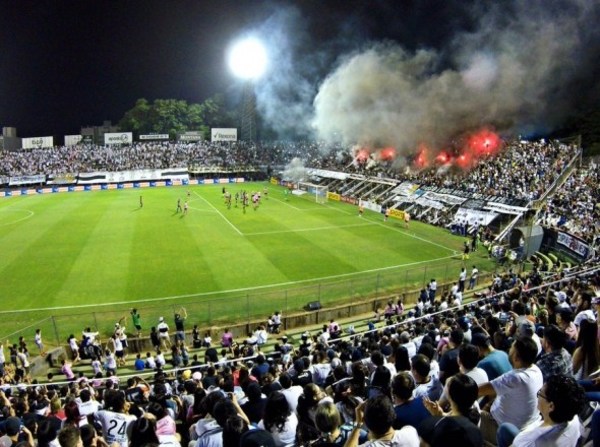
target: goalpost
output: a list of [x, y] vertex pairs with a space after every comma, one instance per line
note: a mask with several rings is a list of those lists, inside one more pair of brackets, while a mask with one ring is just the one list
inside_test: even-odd
[[301, 195], [307, 194], [314, 199], [316, 203], [325, 204], [328, 200], [327, 196], [328, 190], [327, 186], [323, 186], [310, 183], [306, 182], [298, 182], [297, 187], [298, 194]]

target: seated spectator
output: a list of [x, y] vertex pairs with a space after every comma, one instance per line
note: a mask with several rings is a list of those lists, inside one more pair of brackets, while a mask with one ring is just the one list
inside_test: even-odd
[[280, 311], [276, 311], [268, 320], [267, 328], [270, 333], [278, 333], [280, 332], [281, 320], [281, 313]]
[[456, 329], [451, 331], [449, 339], [448, 348], [443, 354], [439, 362], [440, 370], [440, 380], [445, 384], [446, 379], [459, 372], [458, 360], [459, 348], [463, 342], [464, 338], [464, 332], [460, 329]]
[[292, 412], [296, 412], [299, 397], [303, 394], [303, 390], [302, 386], [298, 385], [293, 385], [291, 377], [288, 373], [282, 373], [279, 378], [279, 383], [281, 384], [282, 388], [281, 392], [285, 397], [288, 403], [289, 407]]
[[583, 320], [580, 325], [580, 330], [575, 349], [573, 353], [573, 372], [576, 379], [581, 380], [589, 378], [591, 374], [595, 373], [598, 369], [600, 365], [600, 346], [598, 342], [598, 326], [595, 321]]
[[578, 331], [573, 321], [574, 316], [572, 310], [569, 308], [561, 309], [556, 312], [556, 322], [560, 329], [566, 334], [568, 343], [570, 341], [575, 342], [577, 339]]
[[291, 411], [284, 395], [279, 392], [273, 392], [267, 399], [263, 419], [259, 422], [258, 427], [271, 433], [277, 447], [281, 447], [290, 445], [294, 445], [298, 423], [298, 419], [295, 414]]
[[478, 333], [473, 335], [472, 340], [472, 344], [477, 347], [480, 357], [482, 358], [477, 365], [477, 366], [485, 371], [490, 382], [513, 368], [505, 351], [495, 349], [492, 345], [492, 341], [487, 334]]
[[566, 343], [566, 336], [564, 332], [559, 329], [556, 325], [549, 325], [544, 330], [544, 335], [542, 341], [543, 352], [536, 364], [541, 370], [545, 382], [553, 375], [563, 375], [572, 376], [572, 361], [571, 356], [564, 347]]
[[342, 333], [342, 331], [340, 325], [334, 320], [336, 319], [331, 319], [329, 324], [328, 327], [328, 331], [330, 335], [331, 339], [336, 339], [340, 337]]
[[240, 406], [247, 416], [251, 424], [258, 424], [263, 417], [264, 411], [266, 405], [267, 399], [262, 395], [260, 386], [254, 382], [248, 385], [245, 391], [247, 402]]
[[507, 422], [512, 424], [520, 430], [527, 425], [539, 422], [539, 412], [537, 408], [537, 393], [543, 385], [542, 373], [534, 363], [537, 356], [537, 346], [531, 338], [523, 337], [514, 341], [510, 349], [509, 357], [514, 369], [487, 383], [479, 386], [479, 395], [495, 397], [489, 413], [483, 411], [481, 428], [487, 442], [495, 443], [498, 426]]
[[227, 348], [232, 346], [233, 340], [233, 334], [228, 330], [230, 329], [226, 328], [223, 333], [221, 337], [221, 346]]
[[429, 359], [425, 356], [420, 354], [412, 358], [412, 374], [415, 380], [416, 386], [413, 392], [413, 397], [425, 397], [433, 401], [437, 401], [441, 396], [443, 390], [443, 386], [438, 378], [431, 376]]
[[395, 429], [399, 429], [407, 425], [418, 427], [420, 423], [430, 415], [425, 406], [423, 396], [413, 397], [413, 392], [415, 388], [415, 382], [412, 376], [407, 372], [400, 372], [394, 378], [392, 382], [392, 393], [396, 418], [393, 425]]
[[433, 417], [427, 419], [419, 425], [418, 431], [422, 439], [432, 446], [453, 445], [483, 446], [483, 435], [477, 426], [480, 417], [476, 402], [478, 395], [478, 387], [474, 380], [465, 374], [460, 373], [448, 379], [446, 386], [450, 410], [446, 415], [438, 403], [427, 400], [425, 402], [427, 408]]
[[131, 433], [131, 440], [128, 447], [144, 447], [150, 445], [159, 445], [159, 440], [156, 431], [156, 419], [152, 414], [148, 414], [131, 423], [130, 429]]
[[365, 424], [369, 433], [368, 435], [369, 441], [360, 445], [366, 447], [377, 447], [383, 445], [399, 445], [409, 447], [418, 447], [420, 444], [419, 437], [415, 428], [408, 425], [398, 430], [394, 430], [393, 426], [395, 419], [394, 409], [391, 400], [386, 396], [381, 395], [368, 400], [357, 407], [356, 414], [357, 424], [352, 431], [344, 447], [358, 447], [361, 434], [361, 425]]
[[550, 377], [537, 394], [538, 398], [538, 408], [542, 416], [542, 420], [536, 423], [529, 424], [520, 431], [517, 427], [509, 423], [502, 424], [498, 430], [497, 441], [498, 447], [507, 447], [511, 445], [515, 447], [520, 447], [536, 445], [577, 446], [582, 430], [578, 415], [582, 410], [586, 402], [584, 389], [571, 377], [563, 375], [555, 375]]
[[[316, 447], [322, 446], [333, 447], [343, 447], [347, 440], [351, 430], [349, 426], [342, 426], [341, 416], [338, 410], [334, 404], [330, 402], [319, 405], [315, 414], [315, 424], [320, 433], [320, 438], [310, 445]], [[366, 430], [359, 439], [361, 443], [367, 440]]]

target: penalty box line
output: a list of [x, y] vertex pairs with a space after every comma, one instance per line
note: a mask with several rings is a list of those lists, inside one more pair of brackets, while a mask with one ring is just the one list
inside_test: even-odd
[[199, 195], [195, 190], [194, 193], [196, 195], [206, 203], [233, 228], [240, 236], [244, 236], [244, 234], [228, 219], [213, 205], [207, 200], [203, 197]]

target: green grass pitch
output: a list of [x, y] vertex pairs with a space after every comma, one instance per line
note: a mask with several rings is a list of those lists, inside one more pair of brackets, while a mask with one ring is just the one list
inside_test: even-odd
[[[337, 202], [315, 203], [311, 196], [285, 196], [283, 188], [265, 183], [241, 183], [237, 184], [164, 187], [19, 196], [0, 199], [0, 295], [2, 299], [2, 336], [24, 331], [29, 338], [37, 324], [45, 323], [46, 338], [62, 338], [66, 330], [80, 331], [84, 325], [101, 326], [112, 323], [134, 306], [141, 308], [145, 326], [149, 328], [160, 314], [170, 315], [177, 306], [186, 305], [192, 321], [207, 325], [219, 320], [234, 320], [279, 309], [295, 310], [313, 298], [316, 284], [326, 284], [320, 297], [325, 302], [352, 295], [361, 296], [375, 287], [374, 275], [378, 275], [379, 287], [395, 286], [408, 279], [403, 272], [416, 268], [423, 282], [423, 268], [429, 265], [432, 278], [437, 269], [441, 273], [461, 248], [463, 239], [449, 235], [447, 231], [412, 221], [408, 230], [395, 218], [384, 223], [382, 215], [368, 211], [359, 218], [356, 207]], [[262, 190], [267, 185], [269, 192], [256, 211], [250, 206], [244, 215], [240, 206], [227, 209], [222, 194], [223, 185], [231, 192]], [[176, 213], [177, 198], [189, 201], [189, 214]], [[143, 208], [139, 204], [140, 194], [143, 198]], [[68, 325], [63, 315], [70, 315]]]

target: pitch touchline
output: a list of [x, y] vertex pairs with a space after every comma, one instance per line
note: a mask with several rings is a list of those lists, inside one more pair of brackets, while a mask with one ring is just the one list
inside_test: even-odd
[[207, 200], [200, 196], [195, 190], [194, 193], [196, 195], [205, 202], [218, 214], [241, 236], [243, 236], [242, 232], [225, 217], [222, 213]]
[[375, 224], [379, 225], [392, 231], [395, 231], [407, 236], [441, 248], [445, 249], [445, 250], [453, 252], [454, 254], [458, 254], [459, 252], [453, 249], [440, 244], [436, 243], [415, 235], [411, 234], [406, 231], [388, 226], [387, 226], [380, 222], [376, 222], [369, 219], [371, 221]]
[[331, 226], [318, 227], [312, 228], [308, 228], [293, 230], [288, 230], [272, 231], [264, 232], [244, 233], [244, 236], [269, 235], [271, 234], [288, 233], [304, 232], [326, 230], [344, 228], [355, 227], [375, 225], [372, 221], [371, 223], [351, 224], [347, 225]]
[[115, 302], [69, 306], [62, 306], [42, 308], [11, 310], [4, 310], [0, 311], [0, 315], [17, 312], [35, 312], [57, 310], [112, 306], [117, 305], [128, 305], [161, 301], [168, 301], [196, 297], [200, 297], [213, 295], [221, 295], [230, 293], [243, 292], [293, 285], [313, 282], [348, 277], [366, 273], [371, 273], [405, 267], [453, 258], [454, 255], [434, 259], [372, 269], [355, 272], [316, 278], [265, 285], [234, 289], [180, 295], [165, 297], [144, 299], [140, 300]]

